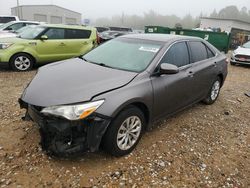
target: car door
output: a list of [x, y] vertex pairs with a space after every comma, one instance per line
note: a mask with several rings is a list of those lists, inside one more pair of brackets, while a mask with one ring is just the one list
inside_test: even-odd
[[190, 51], [193, 75], [193, 82], [194, 86], [193, 88], [193, 92], [197, 94], [195, 100], [200, 100], [206, 96], [210, 88], [212, 83], [216, 77], [217, 75], [216, 66], [217, 68], [217, 63], [215, 60], [215, 56], [213, 51], [206, 45], [201, 41], [189, 41], [188, 43]]
[[38, 40], [36, 49], [38, 58], [39, 58], [39, 61], [44, 62], [51, 62], [60, 60], [67, 59], [69, 55], [69, 52], [66, 50], [69, 48], [66, 44], [65, 39], [65, 30], [62, 28], [49, 28], [41, 35], [46, 36], [47, 36], [47, 39], [45, 40]]
[[79, 29], [66, 29], [65, 35], [66, 41], [65, 41], [68, 48], [68, 52], [71, 57], [76, 57], [82, 55], [83, 55], [89, 51], [93, 48], [93, 40], [90, 39], [91, 34], [91, 30]]
[[163, 57], [160, 63], [167, 63], [175, 65], [179, 68], [179, 73], [175, 74], [164, 75], [158, 76], [152, 76], [152, 84], [154, 92], [154, 117], [157, 119], [168, 114], [175, 112], [193, 102], [193, 95], [195, 95], [193, 92], [193, 78], [192, 65], [190, 64], [190, 60], [188, 48], [186, 42], [179, 42], [172, 45]]

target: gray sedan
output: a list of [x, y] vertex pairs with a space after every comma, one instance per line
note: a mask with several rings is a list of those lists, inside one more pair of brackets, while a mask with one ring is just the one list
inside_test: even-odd
[[25, 90], [19, 101], [22, 108], [27, 108], [25, 119], [30, 119], [36, 122], [40, 128], [42, 148], [50, 154], [62, 157], [77, 155], [88, 151], [93, 152], [98, 150], [100, 146], [109, 153], [116, 156], [122, 156], [128, 154], [135, 148], [141, 137], [143, 132], [151, 127], [154, 121], [170, 116], [202, 100], [206, 104], [211, 104], [215, 102], [227, 75], [227, 66], [226, 57], [210, 44], [203, 40], [198, 38], [171, 35], [151, 34], [140, 34], [123, 36], [110, 41], [96, 48], [82, 57], [59, 62], [55, 64], [45, 66], [39, 69], [37, 74]]

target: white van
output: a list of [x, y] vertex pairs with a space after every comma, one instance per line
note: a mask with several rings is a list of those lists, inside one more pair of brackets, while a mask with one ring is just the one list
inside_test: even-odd
[[16, 16], [4, 15], [0, 15], [0, 25], [7, 23], [11, 21], [19, 21], [19, 18]]

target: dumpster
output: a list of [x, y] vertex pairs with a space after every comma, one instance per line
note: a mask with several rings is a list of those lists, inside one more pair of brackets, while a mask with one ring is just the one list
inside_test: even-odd
[[229, 46], [230, 38], [230, 34], [219, 32], [204, 31], [185, 29], [175, 29], [166, 27], [158, 26], [146, 26], [145, 29], [145, 33], [161, 33], [166, 34], [183, 35], [190, 36], [199, 37], [204, 39], [216, 47], [218, 50], [223, 51], [226, 53], [227, 53]]

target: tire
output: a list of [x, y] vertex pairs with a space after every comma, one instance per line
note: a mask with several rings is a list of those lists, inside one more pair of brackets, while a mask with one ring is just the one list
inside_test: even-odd
[[210, 105], [214, 103], [217, 99], [219, 95], [222, 84], [222, 81], [220, 77], [217, 77], [213, 82], [213, 83], [206, 98], [203, 100], [203, 104], [204, 103], [208, 105]]
[[234, 66], [235, 64], [236, 66], [236, 63], [231, 61], [230, 60], [230, 64]]
[[[102, 141], [102, 146], [105, 151], [110, 154], [117, 157], [126, 155], [130, 153], [131, 153], [138, 143], [142, 135], [145, 125], [145, 119], [144, 115], [141, 110], [134, 106], [129, 106], [129, 107], [125, 109], [112, 121], [105, 134]], [[130, 126], [130, 129], [126, 129], [129, 127]], [[130, 125], [127, 124], [128, 122]], [[130, 144], [129, 142], [130, 139]]]
[[34, 64], [34, 60], [33, 57], [25, 53], [19, 53], [15, 55], [10, 59], [10, 67], [15, 71], [23, 72], [24, 71], [28, 71], [32, 69]]

